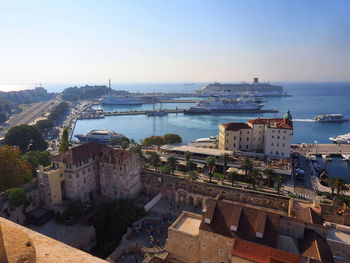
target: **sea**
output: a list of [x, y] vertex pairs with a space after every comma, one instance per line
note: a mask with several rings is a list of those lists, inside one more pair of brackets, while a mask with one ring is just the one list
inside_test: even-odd
[[[332, 123], [321, 123], [312, 121], [315, 116], [321, 114], [342, 113], [345, 117], [350, 118], [350, 82], [331, 83], [274, 83], [282, 86], [291, 97], [268, 97], [263, 109], [276, 109], [280, 113], [268, 113], [254, 114], [250, 113], [242, 114], [189, 115], [179, 114], [171, 114], [161, 117], [148, 117], [144, 115], [126, 116], [113, 116], [102, 119], [84, 120], [77, 121], [73, 135], [87, 132], [93, 129], [102, 129], [113, 130], [139, 142], [143, 138], [154, 135], [163, 135], [167, 133], [175, 133], [181, 135], [185, 144], [198, 138], [213, 136], [218, 134], [218, 124], [228, 122], [245, 122], [256, 117], [267, 118], [281, 118], [288, 109], [291, 113], [293, 118], [293, 143], [331, 143], [329, 137], [350, 132], [350, 122]], [[112, 83], [112, 89], [125, 90], [132, 92], [169, 92], [192, 93], [198, 88], [202, 87], [207, 83], [196, 83], [192, 85], [187, 85], [183, 83]], [[184, 109], [194, 105], [193, 103], [163, 103], [161, 104], [146, 104], [138, 106], [123, 106], [99, 105], [94, 108], [106, 111], [146, 110], [163, 108], [170, 109]], [[350, 182], [350, 164], [337, 157], [326, 166], [331, 176], [342, 176]], [[82, 86], [78, 84], [49, 84], [43, 86], [50, 92], [59, 92], [70, 86]], [[0, 84], [0, 89], [4, 90]]]

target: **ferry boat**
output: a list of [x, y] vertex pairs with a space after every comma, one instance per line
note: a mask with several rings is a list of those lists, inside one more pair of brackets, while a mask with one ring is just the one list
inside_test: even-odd
[[318, 122], [338, 122], [349, 121], [349, 119], [343, 118], [345, 117], [341, 114], [324, 114], [322, 115], [318, 115], [314, 117], [314, 120]]
[[113, 131], [105, 130], [92, 130], [85, 134], [76, 134], [75, 137], [81, 142], [91, 142], [108, 143], [110, 142], [112, 138], [120, 139], [120, 138], [124, 137], [124, 135]]
[[347, 134], [336, 136], [338, 137], [331, 137], [328, 139], [334, 142], [334, 143], [341, 144], [350, 144], [350, 133], [347, 133]]
[[236, 113], [253, 112], [257, 112], [265, 105], [256, 103], [248, 99], [227, 99], [213, 96], [206, 101], [201, 101], [197, 102], [195, 107], [191, 107], [183, 112], [186, 114], [190, 114], [221, 113]]
[[110, 105], [140, 105], [143, 103], [141, 99], [138, 97], [128, 95], [124, 96], [120, 96], [108, 95], [103, 97], [99, 100], [101, 104]]
[[258, 96], [287, 96], [283, 91], [283, 86], [272, 85], [269, 83], [262, 83], [258, 81], [258, 78], [254, 78], [253, 83], [247, 83], [243, 82], [239, 84], [222, 84], [218, 82], [211, 83], [195, 91], [199, 94], [204, 96], [208, 96], [228, 94], [237, 96], [245, 92], [250, 93], [254, 93]]
[[346, 161], [350, 161], [350, 154], [343, 154], [341, 155], [343, 159], [342, 160]]

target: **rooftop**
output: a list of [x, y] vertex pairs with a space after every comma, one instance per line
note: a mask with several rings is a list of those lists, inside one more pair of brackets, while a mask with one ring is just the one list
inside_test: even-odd
[[251, 129], [251, 128], [248, 124], [244, 123], [224, 123], [222, 124], [219, 125], [222, 126], [227, 130], [232, 131], [238, 131], [242, 129]]
[[172, 228], [185, 233], [189, 234], [193, 236], [197, 236], [199, 233], [199, 228], [201, 221], [201, 215], [196, 214], [188, 212], [184, 211], [186, 212], [182, 212], [178, 219], [175, 221], [171, 227]]
[[234, 153], [231, 151], [221, 150], [217, 149], [205, 148], [190, 146], [183, 145], [181, 146], [177, 146], [165, 145], [160, 148], [163, 150], [171, 151], [188, 152], [199, 154], [216, 156], [220, 156], [225, 153], [231, 155]]
[[273, 127], [281, 129], [293, 129], [293, 124], [291, 120], [283, 118], [273, 118], [275, 119], [269, 118], [257, 118], [255, 119], [247, 121], [252, 124], [267, 124], [270, 126], [268, 127]]

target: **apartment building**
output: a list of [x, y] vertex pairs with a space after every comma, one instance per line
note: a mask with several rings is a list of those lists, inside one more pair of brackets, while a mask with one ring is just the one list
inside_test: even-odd
[[281, 158], [290, 158], [290, 150], [291, 140], [293, 133], [293, 127], [291, 115], [288, 111], [284, 118], [274, 119], [266, 119], [258, 118], [250, 120], [246, 123], [226, 123], [219, 125], [219, 149], [223, 150], [236, 151], [250, 152], [263, 153], [269, 156], [273, 156]]
[[169, 254], [166, 262], [207, 263], [249, 263], [253, 262], [264, 263], [276, 262], [281, 263], [299, 263], [303, 262], [326, 263], [333, 263], [334, 259], [330, 248], [325, 238], [327, 230], [320, 224], [306, 222], [300, 219], [261, 209], [254, 208], [246, 204], [240, 204], [218, 199], [208, 199], [202, 215], [183, 212], [169, 228], [166, 250]]
[[[45, 167], [40, 166], [38, 172], [38, 183], [41, 194], [41, 199], [49, 206], [60, 203], [66, 199], [71, 200], [79, 199], [83, 201], [88, 202], [92, 200], [95, 194], [103, 195], [113, 200], [121, 196], [125, 197], [132, 197], [140, 189], [135, 186], [140, 183], [140, 178], [141, 164], [137, 154], [130, 150], [115, 149], [95, 142], [90, 142], [71, 148], [65, 153], [53, 158], [51, 166]], [[125, 181], [131, 182], [126, 184]], [[122, 186], [122, 190], [118, 188]]]

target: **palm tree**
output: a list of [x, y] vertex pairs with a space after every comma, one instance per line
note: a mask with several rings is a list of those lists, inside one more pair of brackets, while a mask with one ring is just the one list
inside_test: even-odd
[[233, 187], [235, 179], [236, 178], [240, 175], [236, 172], [236, 171], [232, 171], [228, 173], [228, 176], [232, 184]]
[[252, 170], [250, 171], [248, 176], [251, 181], [253, 185], [253, 188], [255, 188], [256, 184], [259, 180], [261, 176], [261, 174], [259, 170], [252, 168], [254, 169], [250, 169]]
[[226, 180], [226, 173], [227, 167], [227, 163], [232, 160], [231, 156], [229, 154], [225, 153], [221, 155], [220, 158], [220, 159], [223, 163], [223, 171], [224, 177]]
[[340, 194], [348, 190], [348, 188], [345, 181], [342, 177], [336, 177], [335, 180], [335, 185], [336, 195], [339, 197]]
[[178, 164], [178, 163], [177, 159], [173, 156], [170, 156], [167, 160], [167, 164], [169, 167], [171, 171], [171, 174], [174, 175], [174, 172]]
[[245, 172], [245, 176], [247, 177], [249, 173], [253, 170], [253, 163], [251, 159], [252, 158], [246, 157], [241, 165], [241, 170], [242, 168]]
[[271, 186], [274, 181], [275, 173], [273, 169], [268, 168], [264, 170], [263, 173], [266, 176], [267, 180], [269, 186]]
[[276, 183], [277, 187], [277, 193], [280, 194], [280, 188], [284, 178], [282, 175], [278, 174], [274, 174], [272, 178], [273, 182]]
[[186, 162], [186, 170], [188, 173], [189, 169], [190, 159], [192, 154], [191, 153], [187, 151], [187, 152], [184, 153], [185, 158]]
[[160, 162], [160, 155], [158, 153], [151, 151], [149, 152], [147, 152], [147, 154], [149, 157], [149, 159], [151, 163], [154, 166], [156, 173]]
[[208, 157], [206, 158], [207, 166], [209, 169], [210, 182], [212, 181], [213, 171], [214, 166], [215, 168], [215, 158], [213, 157]]
[[335, 178], [336, 179], [335, 177], [331, 177], [329, 180], [329, 184], [331, 188], [331, 193], [333, 197], [334, 195], [334, 194], [336, 187], [336, 182]]

